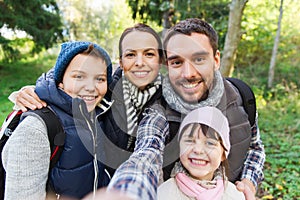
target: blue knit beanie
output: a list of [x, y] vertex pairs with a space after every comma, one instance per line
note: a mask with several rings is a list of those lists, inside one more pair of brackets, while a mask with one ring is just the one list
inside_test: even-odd
[[63, 76], [67, 67], [73, 58], [78, 54], [88, 49], [88, 45], [93, 44], [94, 48], [99, 51], [99, 52], [103, 57], [107, 66], [107, 81], [109, 85], [112, 80], [112, 65], [111, 60], [107, 52], [102, 48], [94, 43], [81, 41], [73, 41], [71, 42], [67, 42], [62, 44], [61, 46], [61, 50], [57, 59], [54, 69], [54, 77], [55, 81], [57, 84], [62, 82]]

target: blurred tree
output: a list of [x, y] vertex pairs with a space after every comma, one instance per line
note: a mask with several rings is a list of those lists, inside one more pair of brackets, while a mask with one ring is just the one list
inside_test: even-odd
[[108, 51], [114, 61], [118, 56], [118, 41], [121, 34], [124, 29], [129, 26], [132, 26], [134, 22], [130, 15], [130, 10], [128, 6], [125, 1], [115, 0], [110, 1], [100, 0], [88, 1], [90, 0], [57, 0], [59, 8], [62, 12], [62, 17], [64, 20], [64, 25], [66, 29], [66, 35], [67, 39], [72, 40], [82, 40], [91, 41], [96, 43], [104, 47]]
[[[61, 20], [60, 22], [59, 10], [55, 1], [51, 0], [29, 0], [25, 1], [17, 0], [2, 0], [0, 3], [0, 28], [5, 27], [14, 31], [19, 30], [25, 31], [29, 37], [34, 43], [33, 47], [32, 52], [39, 52], [44, 48], [48, 48], [50, 47], [59, 40], [63, 38], [62, 32], [63, 30]], [[11, 56], [17, 51], [12, 47], [10, 39], [5, 38], [0, 34], [0, 43], [2, 50], [11, 53], [3, 54], [7, 56]]]
[[276, 57], [278, 48], [278, 45], [280, 40], [281, 24], [283, 12], [283, 0], [281, 0], [279, 11], [278, 25], [276, 33], [276, 36], [274, 40], [274, 44], [273, 48], [272, 53], [270, 64], [269, 70], [268, 83], [268, 87], [271, 88], [273, 83], [274, 75], [274, 70], [276, 61]]
[[[251, 82], [256, 83], [265, 84], [267, 87], [268, 72], [274, 41], [278, 27], [278, 18], [280, 5], [280, 1], [276, 0], [266, 0], [262, 1], [258, 0], [253, 0], [248, 2], [244, 12], [242, 23], [242, 38], [238, 47], [237, 54], [237, 58], [235, 64], [235, 74], [244, 78], [248, 77]], [[299, 74], [300, 70], [300, 58], [299, 54], [300, 48], [300, 36], [299, 32], [300, 28], [300, 7], [299, 0], [284, 0], [283, 8], [284, 14], [281, 25], [280, 41], [278, 45], [278, 50], [276, 58], [276, 68], [274, 72], [277, 76], [274, 76], [273, 86], [283, 81], [296, 83], [296, 85], [300, 86], [300, 79], [294, 74]], [[242, 74], [246, 69], [248, 68], [247, 74]]]
[[241, 23], [244, 10], [245, 6], [246, 6], [247, 0], [232, 0], [230, 4], [230, 10], [228, 24], [228, 30], [226, 36], [223, 52], [223, 54], [221, 60], [221, 71], [224, 76], [232, 76], [232, 74], [234, 70], [234, 63], [236, 59], [236, 52], [242, 35], [241, 28]]
[[180, 0], [145, 0], [141, 1], [135, 0], [127, 0], [128, 4], [132, 10], [132, 19], [140, 18], [143, 22], [148, 23], [148, 21], [155, 21], [158, 25], [162, 25], [164, 30], [165, 31], [177, 22], [183, 19], [196, 17], [207, 21], [212, 24], [217, 31], [220, 37], [219, 45], [222, 49], [224, 43], [225, 35], [227, 31], [227, 25], [229, 10], [229, 0], [215, 0], [211, 1], [199, 0], [190, 0], [186, 1]]

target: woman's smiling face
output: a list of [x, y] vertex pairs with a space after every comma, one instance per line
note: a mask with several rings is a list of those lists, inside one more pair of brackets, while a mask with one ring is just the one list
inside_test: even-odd
[[160, 68], [160, 58], [158, 48], [158, 43], [153, 35], [149, 33], [140, 31], [134, 31], [129, 33], [123, 38], [122, 45], [122, 56], [120, 59], [120, 65], [124, 72], [125, 77], [132, 83], [140, 89], [144, 89], [147, 85], [154, 81], [158, 75]]

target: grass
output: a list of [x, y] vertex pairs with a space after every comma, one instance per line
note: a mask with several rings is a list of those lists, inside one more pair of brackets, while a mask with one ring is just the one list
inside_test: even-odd
[[[275, 80], [275, 87], [271, 90], [266, 89], [267, 75], [263, 67], [251, 66], [246, 69], [236, 69], [234, 76], [243, 79], [251, 85], [256, 95], [259, 114], [259, 125], [262, 139], [265, 145], [266, 157], [265, 170], [264, 168], [265, 179], [259, 187], [257, 195], [258, 199], [300, 199], [300, 181], [299, 176], [300, 170], [299, 166], [300, 162], [300, 158], [299, 154], [300, 150], [300, 85], [297, 74], [299, 74], [299, 68], [291, 68], [289, 71], [289, 66], [285, 66], [281, 64], [281, 67], [274, 73], [278, 75]], [[7, 99], [8, 95], [13, 91], [25, 85], [34, 84], [36, 79], [41, 73], [46, 71], [53, 66], [55, 58], [51, 56], [23, 60], [13, 63], [0, 63], [0, 121], [3, 121], [12, 108], [12, 104]]]
[[265, 167], [264, 171], [265, 179], [259, 187], [257, 195], [259, 199], [270, 199], [283, 200], [287, 199], [295, 200], [300, 198], [300, 180], [299, 178], [300, 170], [299, 166], [300, 162], [300, 111], [300, 84], [298, 76], [294, 74], [300, 74], [300, 68], [293, 66], [280, 64], [276, 69], [274, 83], [275, 86], [271, 89], [266, 89], [268, 73], [267, 67], [257, 66], [251, 66], [246, 69], [239, 69], [235, 71], [235, 75], [249, 83], [252, 87], [256, 97], [256, 101], [259, 113], [259, 126], [262, 139], [265, 147], [266, 157]]
[[3, 122], [8, 113], [12, 110], [13, 105], [8, 99], [9, 94], [13, 91], [18, 90], [23, 86], [28, 85], [34, 85], [37, 78], [44, 72], [45, 72], [53, 66], [55, 62], [55, 57], [51, 56], [44, 57], [39, 56], [41, 57], [37, 57], [25, 59], [20, 59], [19, 61], [11, 63], [6, 63], [0, 62], [0, 78], [1, 76], [0, 83], [0, 122]]
[[294, 88], [292, 91], [288, 88], [283, 88], [281, 87], [273, 93], [273, 97], [266, 101], [262, 98], [258, 98], [258, 104], [260, 115], [260, 126], [261, 136], [265, 146], [266, 156], [265, 171], [264, 169], [265, 179], [261, 186], [258, 194], [264, 199], [300, 199], [300, 183], [299, 176], [300, 170], [299, 166], [300, 162], [300, 158], [299, 154], [300, 150], [300, 96], [299, 89]]

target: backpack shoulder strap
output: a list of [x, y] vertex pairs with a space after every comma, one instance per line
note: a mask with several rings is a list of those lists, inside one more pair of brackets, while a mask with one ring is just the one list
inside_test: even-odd
[[32, 112], [38, 114], [44, 121], [46, 125], [47, 129], [48, 138], [50, 143], [51, 152], [50, 163], [50, 169], [52, 169], [55, 165], [59, 159], [62, 151], [65, 140], [65, 133], [60, 121], [59, 120], [55, 113], [49, 108], [48, 107], [44, 107], [44, 108], [36, 110], [31, 110], [28, 112]]
[[256, 103], [255, 96], [250, 86], [243, 81], [239, 79], [230, 77], [226, 77], [226, 81], [227, 80], [233, 84], [238, 90], [242, 98], [243, 102], [243, 106], [245, 110], [248, 115], [248, 119], [250, 123], [251, 127], [255, 124], [256, 114]]

